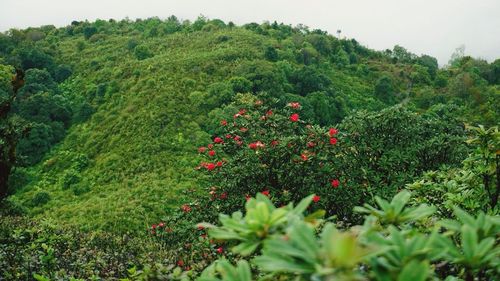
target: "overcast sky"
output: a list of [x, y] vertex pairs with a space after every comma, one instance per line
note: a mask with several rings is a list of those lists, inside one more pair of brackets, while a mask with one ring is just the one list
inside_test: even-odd
[[163, 19], [173, 14], [182, 19], [195, 19], [200, 13], [210, 18], [216, 18], [241, 24], [252, 22], [276, 21], [294, 25], [301, 23], [312, 28], [318, 28], [335, 34], [337, 29], [342, 30], [342, 35], [350, 38], [354, 38], [366, 46], [379, 50], [390, 48], [398, 44], [417, 54], [428, 54], [438, 58], [441, 65], [446, 64], [454, 50], [461, 45], [465, 45], [465, 53], [491, 61], [500, 57], [500, 0], [308, 0], [254, 0], [250, 1], [236, 0], [67, 0], [0, 0], [0, 32], [13, 28], [21, 28], [51, 24], [58, 26], [68, 25], [72, 20], [121, 19], [127, 16], [131, 19], [157, 16]]

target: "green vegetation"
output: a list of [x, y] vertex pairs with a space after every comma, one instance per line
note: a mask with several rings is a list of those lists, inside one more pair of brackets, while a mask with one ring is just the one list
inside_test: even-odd
[[9, 196], [0, 202], [0, 277], [9, 280], [104, 280], [126, 278], [133, 280], [253, 280], [267, 276], [273, 280], [474, 280], [492, 280], [499, 274], [498, 243], [499, 150], [500, 59], [491, 63], [465, 56], [455, 56], [448, 67], [439, 68], [436, 59], [427, 55], [418, 56], [397, 45], [393, 50], [377, 51], [366, 48], [353, 39], [339, 39], [322, 31], [276, 23], [248, 24], [241, 26], [201, 17], [191, 23], [172, 16], [166, 19], [77, 22], [65, 27], [44, 26], [0, 33], [0, 197]]

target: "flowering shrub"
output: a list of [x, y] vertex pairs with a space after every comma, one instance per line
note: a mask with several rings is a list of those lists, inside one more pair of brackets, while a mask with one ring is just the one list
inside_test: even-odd
[[344, 185], [345, 174], [339, 164], [339, 151], [338, 147], [342, 145], [340, 132], [334, 128], [326, 128], [310, 124], [300, 118], [301, 104], [296, 102], [289, 103], [285, 108], [279, 109], [269, 107], [259, 100], [241, 109], [232, 116], [232, 120], [221, 120], [219, 129], [212, 143], [197, 149], [207, 159], [199, 165], [197, 169], [209, 175], [211, 185], [207, 192], [211, 202], [206, 203], [219, 211], [230, 212], [242, 207], [248, 197], [260, 193], [264, 194], [277, 204], [282, 205], [292, 201], [297, 201], [310, 194], [316, 194], [313, 207], [325, 209], [329, 213], [343, 218], [352, 214], [352, 209], [359, 201], [363, 193], [361, 189], [355, 190]]

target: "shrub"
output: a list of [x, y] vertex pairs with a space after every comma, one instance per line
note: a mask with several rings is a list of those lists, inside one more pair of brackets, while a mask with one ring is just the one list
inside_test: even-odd
[[341, 217], [348, 216], [361, 195], [361, 190], [346, 189], [343, 184], [341, 167], [337, 167], [338, 149], [337, 138], [339, 134], [335, 128], [328, 129], [309, 124], [300, 118], [300, 104], [295, 102], [290, 103], [283, 109], [273, 109], [257, 101], [248, 109], [242, 109], [235, 113], [232, 121], [222, 120], [213, 143], [199, 149], [206, 158], [197, 169], [209, 175], [211, 186], [207, 191], [210, 205], [220, 211], [233, 211], [243, 205], [246, 197], [264, 191], [275, 203], [284, 204], [301, 198], [314, 192], [322, 198], [317, 205], [325, 208], [329, 214], [336, 214]]
[[[500, 247], [494, 238], [500, 233], [500, 222], [495, 218], [481, 213], [475, 218], [460, 209], [455, 209], [455, 214], [459, 221], [452, 220], [442, 221], [428, 229], [424, 228], [418, 229], [414, 227], [415, 221], [432, 216], [433, 207], [423, 206], [407, 206], [410, 193], [404, 192], [397, 195], [390, 203], [379, 200], [380, 210], [372, 208], [363, 225], [340, 230], [332, 223], [311, 223], [309, 217], [300, 217], [288, 206], [277, 208], [272, 205], [268, 199], [261, 195], [255, 199], [251, 198], [247, 204], [247, 213], [235, 212], [231, 217], [224, 215], [219, 216], [223, 227], [210, 226], [209, 235], [216, 239], [237, 245], [230, 250], [234, 253], [247, 254], [256, 251], [250, 262], [256, 270], [253, 275], [260, 280], [430, 280], [466, 278], [464, 280], [474, 280], [474, 276], [479, 276], [486, 281], [498, 274]], [[220, 259], [202, 273], [200, 280], [251, 280], [249, 266], [245, 260], [238, 261], [237, 267], [233, 267], [227, 260]], [[301, 214], [313, 200], [312, 196], [299, 204]], [[262, 226], [268, 226], [275, 231], [270, 232], [262, 231]], [[440, 226], [446, 228], [449, 232], [439, 233]], [[247, 240], [252, 234], [259, 239]], [[368, 209], [358, 209], [364, 213]], [[273, 227], [273, 223], [282, 227]], [[241, 250], [249, 249], [246, 253]]]
[[40, 191], [36, 193], [32, 200], [32, 204], [35, 206], [40, 206], [45, 204], [49, 202], [51, 198], [48, 192], [42, 191]]
[[142, 60], [152, 57], [153, 55], [149, 49], [149, 48], [143, 45], [139, 45], [134, 48], [134, 54], [137, 59]]

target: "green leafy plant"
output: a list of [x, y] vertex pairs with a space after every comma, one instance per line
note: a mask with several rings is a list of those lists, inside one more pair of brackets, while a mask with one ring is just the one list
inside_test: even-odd
[[357, 270], [362, 261], [375, 252], [362, 245], [356, 236], [354, 232], [342, 232], [337, 230], [334, 225], [330, 223], [326, 224], [318, 239], [313, 228], [309, 225], [302, 222], [298, 221], [286, 231], [284, 236], [271, 238], [265, 242], [265, 246], [262, 251], [262, 255], [255, 258], [254, 262], [262, 271], [274, 273], [275, 276], [284, 273], [299, 276], [299, 280], [356, 280], [361, 279], [361, 275]]
[[[235, 212], [230, 216], [222, 214], [218, 217], [222, 227], [216, 227], [210, 224], [199, 224], [210, 229], [208, 233], [212, 238], [219, 240], [237, 241], [237, 245], [232, 248], [232, 251], [243, 256], [247, 256], [255, 252], [261, 245], [264, 240], [277, 234], [281, 234], [293, 221], [305, 219], [303, 214], [309, 206], [313, 199], [314, 195], [309, 196], [305, 198], [296, 206], [291, 203], [284, 207], [276, 208], [268, 197], [262, 194], [257, 194], [256, 198], [250, 198], [245, 205], [246, 212], [244, 216], [241, 212]], [[317, 212], [307, 217], [307, 221], [317, 223], [316, 219], [322, 216], [323, 212]]]
[[383, 225], [391, 225], [400, 226], [411, 221], [416, 221], [425, 218], [434, 213], [436, 209], [435, 207], [424, 204], [414, 207], [408, 206], [407, 204], [411, 196], [411, 193], [407, 191], [402, 191], [393, 197], [392, 201], [390, 202], [379, 197], [374, 198], [380, 210], [368, 204], [364, 204], [364, 207], [355, 207], [354, 211], [361, 213], [370, 215], [376, 218], [379, 223]]
[[485, 276], [488, 274], [494, 275], [499, 273], [500, 263], [500, 249], [498, 239], [500, 232], [500, 218], [497, 216], [490, 216], [486, 215], [482, 212], [475, 218], [458, 208], [455, 208], [454, 213], [458, 220], [444, 220], [440, 222], [440, 225], [449, 230], [445, 235], [440, 237], [439, 242], [444, 252], [444, 256], [447, 261], [462, 266], [466, 280], [473, 280], [474, 275]]
[[197, 280], [200, 281], [252, 281], [251, 269], [247, 261], [241, 260], [237, 262], [236, 266], [231, 265], [231, 263], [226, 260], [218, 260], [204, 271], [201, 275]]

